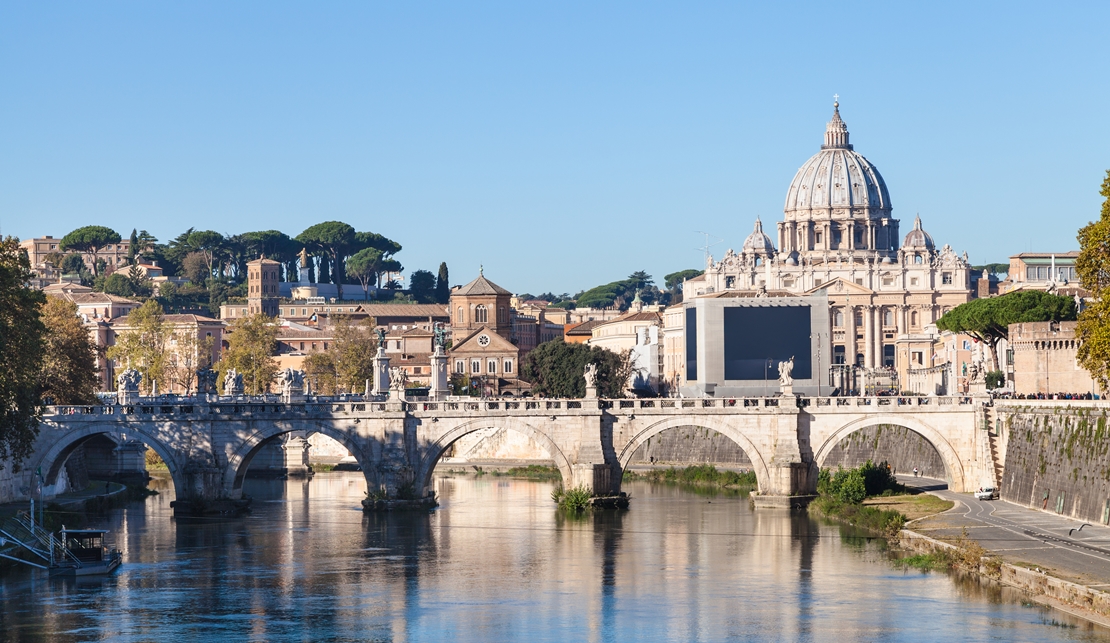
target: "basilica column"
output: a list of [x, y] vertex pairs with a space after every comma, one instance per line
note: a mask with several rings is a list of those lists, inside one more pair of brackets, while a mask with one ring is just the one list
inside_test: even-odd
[[855, 234], [855, 222], [848, 222], [846, 225], [846, 233], [848, 236], [848, 250], [854, 250], [855, 248], [854, 234]]
[[864, 366], [868, 368], [874, 368], [874, 308], [869, 303], [864, 309]]
[[845, 360], [847, 364], [856, 365], [856, 339], [855, 308], [850, 305], [844, 307], [845, 313]]

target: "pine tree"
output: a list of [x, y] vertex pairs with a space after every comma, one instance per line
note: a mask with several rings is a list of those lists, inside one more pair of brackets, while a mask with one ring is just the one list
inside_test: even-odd
[[129, 239], [128, 262], [133, 265], [138, 263], [137, 259], [140, 258], [139, 253], [139, 242], [137, 230], [133, 228]]

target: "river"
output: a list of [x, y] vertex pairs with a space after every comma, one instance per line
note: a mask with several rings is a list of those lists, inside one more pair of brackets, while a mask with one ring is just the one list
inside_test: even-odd
[[7, 641], [560, 641], [1089, 641], [1110, 639], [1110, 632], [1058, 612], [1023, 602], [1020, 593], [972, 580], [902, 569], [892, 563], [882, 540], [857, 537], [846, 529], [799, 514], [753, 509], [739, 494], [710, 494], [643, 482], [625, 485], [633, 497], [631, 510], [569, 519], [558, 513], [549, 498], [553, 483], [490, 476], [442, 476], [435, 480], [442, 506], [430, 514], [362, 514], [360, 504], [365, 488], [361, 473], [325, 473], [309, 481], [248, 481], [246, 491], [255, 498], [254, 513], [241, 519], [186, 522], [171, 517], [172, 490], [114, 511], [101, 521], [124, 553], [125, 564], [110, 578], [79, 582], [46, 579], [42, 572], [21, 568], [0, 574], [0, 640]]

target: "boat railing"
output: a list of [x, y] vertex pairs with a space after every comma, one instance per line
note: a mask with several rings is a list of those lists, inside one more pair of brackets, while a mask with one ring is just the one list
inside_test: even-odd
[[44, 566], [30, 561], [2, 554], [0, 556], [37, 567], [44, 568], [51, 564], [81, 567], [81, 563], [57, 537], [34, 522], [27, 511], [22, 511], [7, 520], [0, 527], [0, 537], [19, 546], [25, 551], [44, 561]]

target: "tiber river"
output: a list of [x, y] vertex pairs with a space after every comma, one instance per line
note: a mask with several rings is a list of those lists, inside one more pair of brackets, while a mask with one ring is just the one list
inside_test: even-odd
[[630, 511], [567, 519], [558, 514], [549, 497], [553, 483], [494, 477], [441, 476], [436, 483], [442, 506], [430, 514], [363, 515], [359, 504], [365, 487], [361, 473], [326, 473], [310, 481], [247, 482], [256, 502], [253, 514], [237, 520], [186, 522], [171, 518], [172, 490], [112, 513], [104, 522], [124, 554], [125, 565], [110, 578], [84, 582], [49, 581], [40, 571], [10, 570], [0, 577], [0, 639], [7, 641], [607, 641], [1089, 641], [1110, 639], [1110, 631], [1024, 601], [1019, 593], [941, 574], [904, 570], [892, 563], [883, 543], [800, 514], [750, 509], [746, 498], [733, 494], [706, 495], [675, 487], [638, 483], [626, 485], [634, 499]]

